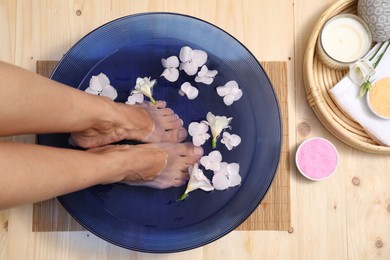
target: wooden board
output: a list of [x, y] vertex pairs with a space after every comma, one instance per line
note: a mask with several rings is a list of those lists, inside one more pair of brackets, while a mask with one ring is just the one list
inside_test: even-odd
[[[253, 230], [274, 230], [289, 231], [291, 228], [290, 191], [290, 157], [288, 139], [288, 108], [287, 99], [288, 95], [287, 78], [287, 62], [261, 62], [270, 79], [278, 96], [281, 110], [283, 127], [283, 142], [281, 158], [278, 170], [274, 180], [265, 198], [259, 206], [246, 221], [239, 226], [236, 230], [248, 231]], [[32, 232], [38, 232], [61, 231], [80, 231], [85, 230], [77, 221], [73, 219], [56, 199], [46, 201], [33, 204], [33, 209]], [[49, 77], [58, 61], [37, 61], [36, 71], [43, 76]]]

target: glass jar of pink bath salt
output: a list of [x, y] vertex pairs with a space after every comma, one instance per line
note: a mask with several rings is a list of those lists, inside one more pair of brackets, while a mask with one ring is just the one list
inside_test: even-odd
[[296, 154], [296, 164], [298, 169], [302, 175], [311, 180], [317, 181], [326, 179], [330, 176], [336, 171], [338, 164], [339, 158], [338, 153], [334, 145], [329, 141], [323, 138], [316, 137], [305, 140], [298, 148]]

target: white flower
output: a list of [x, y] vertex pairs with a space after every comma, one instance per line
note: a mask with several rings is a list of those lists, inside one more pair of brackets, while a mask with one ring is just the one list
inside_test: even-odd
[[143, 103], [144, 99], [144, 95], [141, 93], [131, 93], [128, 98], [126, 102], [124, 103], [131, 105], [133, 105], [137, 103]]
[[100, 73], [100, 74], [96, 76], [92, 76], [89, 83], [89, 87], [84, 91], [90, 94], [109, 97], [110, 99], [115, 100], [117, 96], [117, 92], [115, 88], [109, 84], [111, 83], [110, 82], [108, 78], [104, 73]]
[[228, 188], [229, 187], [234, 187], [240, 185], [241, 183], [242, 178], [239, 174], [239, 168], [240, 168], [238, 163], [231, 163], [229, 164], [225, 162], [222, 162], [221, 165], [220, 170], [214, 172], [214, 175], [212, 181], [213, 185], [216, 190], [224, 190]]
[[179, 75], [179, 70], [177, 69], [179, 66], [179, 61], [178, 57], [174, 56], [170, 56], [169, 58], [165, 59], [161, 59], [161, 61], [162, 65], [165, 69], [161, 75], [162, 76], [164, 76], [167, 80], [171, 82], [174, 82], [178, 79]]
[[179, 90], [179, 94], [184, 95], [186, 95], [188, 99], [192, 100], [196, 98], [198, 96], [199, 92], [199, 90], [191, 85], [189, 82], [186, 82], [181, 85], [181, 89]]
[[223, 100], [226, 105], [229, 106], [235, 101], [239, 100], [243, 94], [236, 81], [233, 80], [228, 82], [223, 86], [220, 86], [216, 88], [217, 92], [219, 96], [223, 97]]
[[180, 70], [184, 70], [187, 74], [191, 76], [196, 74], [198, 68], [205, 64], [207, 60], [207, 53], [203, 51], [199, 50], [192, 50], [189, 46], [185, 46], [181, 48], [179, 56], [181, 62], [182, 62], [179, 67]]
[[356, 84], [360, 86], [365, 82], [372, 76], [375, 74], [375, 70], [373, 66], [370, 61], [362, 59], [359, 59], [359, 60], [349, 66], [349, 71], [348, 75], [351, 80]]
[[216, 145], [217, 139], [221, 133], [224, 129], [229, 128], [229, 125], [232, 119], [232, 117], [228, 118], [225, 116], [216, 116], [214, 115], [210, 112], [209, 111], [206, 117], [207, 121], [202, 121], [204, 122], [210, 126], [212, 134], [212, 147], [216, 149]]
[[194, 165], [189, 167], [190, 180], [189, 181], [187, 185], [187, 187], [184, 193], [180, 198], [179, 200], [183, 200], [187, 198], [188, 197], [188, 193], [197, 189], [201, 189], [205, 191], [209, 191], [214, 190], [214, 188], [211, 184], [209, 179], [204, 175], [202, 170], [200, 169], [199, 168], [198, 164], [194, 164]]
[[156, 102], [152, 96], [153, 88], [156, 82], [156, 80], [150, 80], [150, 77], [145, 77], [143, 78], [137, 78], [136, 83], [135, 89], [132, 92], [132, 94], [136, 94], [140, 93], [144, 95], [149, 98], [152, 103], [155, 104]]
[[213, 151], [209, 153], [209, 155], [201, 157], [200, 162], [205, 168], [207, 170], [217, 171], [221, 168], [220, 167], [222, 160], [222, 156], [220, 152], [218, 151]]
[[205, 65], [203, 65], [195, 78], [195, 82], [199, 82], [202, 83], [209, 85], [212, 83], [215, 77], [218, 73], [218, 71], [216, 70], [208, 70], [207, 66]]
[[197, 123], [199, 122], [191, 122], [188, 128], [188, 132], [192, 137], [192, 141], [195, 146], [200, 146], [204, 144], [206, 140], [208, 140], [210, 137], [211, 136], [207, 133], [209, 129], [209, 128], [207, 124], [203, 122]]
[[241, 137], [235, 134], [231, 134], [227, 132], [224, 132], [222, 136], [221, 143], [225, 144], [228, 150], [232, 150], [233, 148], [237, 146], [241, 143]]

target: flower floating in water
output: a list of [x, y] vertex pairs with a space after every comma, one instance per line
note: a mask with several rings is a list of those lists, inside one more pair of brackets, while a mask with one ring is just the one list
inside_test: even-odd
[[196, 74], [198, 70], [198, 68], [205, 64], [207, 60], [207, 53], [203, 51], [199, 50], [192, 50], [189, 46], [185, 46], [181, 48], [179, 56], [181, 62], [182, 62], [179, 67], [180, 70], [184, 70], [187, 74], [191, 76]]
[[107, 76], [103, 73], [100, 73], [100, 74], [96, 76], [92, 76], [89, 83], [89, 87], [84, 91], [90, 94], [102, 96], [105, 96], [113, 100], [115, 100], [117, 96], [117, 92], [115, 88], [114, 87], [110, 85], [110, 81]]
[[224, 132], [222, 136], [221, 143], [225, 144], [228, 150], [232, 150], [233, 148], [237, 146], [241, 143], [241, 137], [235, 134], [231, 134], [227, 132]]
[[191, 100], [195, 99], [198, 95], [199, 94], [199, 90], [191, 85], [189, 82], [186, 82], [181, 85], [181, 89], [179, 90], [179, 94], [184, 95], [185, 95]]
[[128, 104], [133, 105], [137, 103], [143, 103], [144, 99], [144, 95], [141, 93], [131, 93], [128, 98], [126, 102], [124, 103]]
[[212, 134], [212, 148], [216, 148], [217, 140], [217, 139], [223, 130], [230, 127], [229, 125], [232, 119], [232, 117], [228, 118], [225, 116], [216, 116], [214, 115], [210, 112], [209, 111], [206, 117], [207, 121], [202, 121], [204, 122], [210, 126]]
[[375, 70], [390, 45], [390, 43], [388, 43], [383, 52], [380, 53], [375, 62], [373, 61], [376, 56], [386, 42], [382, 42], [381, 44], [375, 52], [372, 57], [367, 60], [361, 59], [356, 62], [349, 67], [349, 71], [348, 75], [352, 81], [356, 84], [360, 86], [359, 96], [362, 97], [366, 94], [366, 92], [370, 90], [372, 86], [371, 85], [370, 78], [375, 74]]
[[241, 183], [242, 178], [239, 174], [239, 168], [240, 168], [238, 163], [231, 163], [229, 164], [225, 162], [222, 162], [219, 170], [214, 172], [214, 175], [212, 181], [213, 185], [216, 190], [224, 190], [230, 187], [234, 187], [240, 185]]
[[153, 86], [155, 85], [156, 81], [157, 80], [150, 80], [150, 77], [145, 77], [143, 78], [137, 78], [136, 83], [135, 89], [133, 90], [131, 94], [137, 94], [139, 93], [144, 95], [149, 98], [152, 103], [155, 104], [156, 102], [152, 96], [153, 90]]
[[201, 189], [205, 191], [209, 191], [214, 190], [214, 188], [211, 184], [209, 179], [204, 175], [202, 170], [198, 168], [198, 164], [194, 164], [194, 165], [189, 167], [189, 171], [190, 177], [187, 187], [184, 193], [180, 198], [179, 201], [187, 198], [189, 193], [197, 189]]
[[218, 151], [212, 151], [206, 156], [201, 157], [200, 162], [205, 168], [207, 170], [218, 171], [220, 168], [222, 160], [222, 156], [220, 152]]
[[161, 59], [161, 62], [162, 64], [165, 69], [161, 75], [162, 76], [164, 76], [167, 80], [171, 82], [174, 82], [178, 79], [179, 75], [179, 70], [177, 69], [179, 66], [179, 61], [178, 57], [174, 56], [170, 56], [169, 58], [165, 59]]
[[191, 122], [188, 128], [188, 132], [192, 137], [193, 144], [196, 146], [200, 146], [204, 144], [206, 140], [208, 140], [210, 137], [211, 136], [207, 133], [209, 129], [209, 127], [206, 123], [202, 122], [198, 123], [199, 122]]
[[223, 97], [223, 100], [226, 105], [229, 106], [235, 101], [239, 100], [242, 96], [242, 91], [239, 87], [236, 81], [233, 80], [228, 82], [223, 86], [220, 86], [216, 88], [217, 92], [219, 96]]
[[218, 71], [216, 70], [208, 70], [207, 66], [205, 65], [203, 65], [195, 78], [195, 82], [199, 82], [202, 83], [209, 85], [212, 83], [215, 77], [218, 73]]

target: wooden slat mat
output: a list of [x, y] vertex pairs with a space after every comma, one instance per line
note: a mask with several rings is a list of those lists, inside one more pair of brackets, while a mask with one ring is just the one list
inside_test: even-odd
[[[287, 86], [287, 66], [286, 62], [261, 62], [272, 82], [279, 99], [282, 114], [283, 130], [283, 142], [281, 158], [278, 170], [275, 178], [266, 196], [262, 202], [249, 218], [236, 229], [245, 231], [252, 230], [278, 230], [287, 231], [291, 228], [290, 195], [290, 175], [289, 171], [290, 167], [288, 137], [288, 106], [287, 101], [288, 97]], [[73, 219], [56, 199], [46, 201], [33, 204], [33, 216], [32, 231], [36, 232], [59, 231], [81, 231], [85, 229]], [[48, 78], [57, 63], [57, 61], [38, 61], [36, 71], [40, 74]]]

